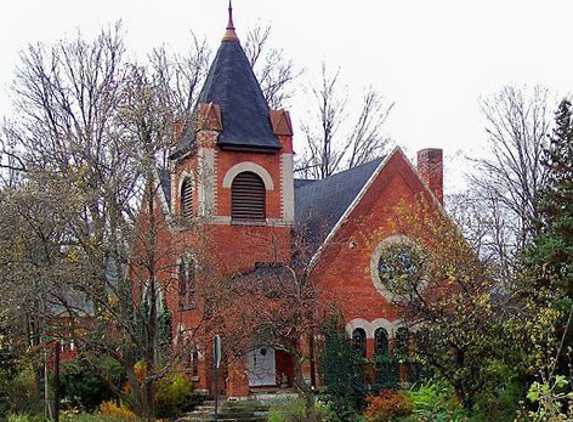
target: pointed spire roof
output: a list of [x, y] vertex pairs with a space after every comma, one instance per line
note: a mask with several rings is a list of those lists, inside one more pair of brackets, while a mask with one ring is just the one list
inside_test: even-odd
[[226, 33], [214, 59], [199, 98], [199, 103], [213, 103], [221, 107], [222, 129], [217, 143], [223, 147], [232, 147], [278, 149], [282, 147], [272, 130], [270, 118], [270, 111], [259, 84], [253, 72], [248, 59], [239, 41], [234, 28], [231, 3], [229, 3], [229, 20]]
[[[216, 129], [219, 133], [217, 143], [223, 148], [271, 151], [281, 149], [282, 145], [273, 131], [271, 120], [271, 112], [245, 53], [241, 46], [234, 27], [231, 4], [229, 1], [229, 18], [227, 29], [207, 76], [198, 100], [199, 104], [194, 112], [194, 120], [202, 110], [216, 110], [217, 118], [212, 120], [221, 123]], [[192, 123], [188, 125], [186, 130], [180, 142], [171, 154], [172, 159], [182, 156], [191, 151], [195, 142], [195, 136], [198, 125]]]

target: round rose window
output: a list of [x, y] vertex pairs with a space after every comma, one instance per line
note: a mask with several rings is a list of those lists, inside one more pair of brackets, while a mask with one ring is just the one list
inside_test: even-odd
[[371, 264], [371, 269], [373, 281], [378, 290], [390, 300], [396, 295], [403, 295], [413, 291], [423, 289], [423, 284], [422, 275], [423, 257], [420, 248], [414, 243], [408, 239], [403, 237], [392, 237], [385, 240], [379, 244], [373, 254]]

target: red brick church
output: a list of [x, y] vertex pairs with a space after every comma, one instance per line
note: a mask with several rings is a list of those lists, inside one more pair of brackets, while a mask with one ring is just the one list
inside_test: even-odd
[[[197, 272], [192, 251], [200, 227], [202, 233], [209, 233], [209, 256], [220, 264], [217, 271], [230, 275], [254, 270], [256, 263], [273, 263], [277, 250], [288, 253], [291, 249], [293, 227], [300, 221], [310, 222], [309, 236], [317, 236], [318, 242], [313, 258], [315, 263], [312, 275], [316, 284], [345, 298], [340, 304], [348, 334], [363, 347], [365, 358], [386, 351], [400, 329], [401, 323], [379, 276], [380, 249], [398, 237], [390, 228], [394, 209], [402, 201], [413, 201], [421, 192], [437, 204], [443, 202], [442, 150], [428, 149], [419, 152], [416, 169], [399, 148], [381, 158], [321, 180], [296, 180], [293, 174], [293, 131], [288, 111], [269, 109], [238, 38], [230, 16], [230, 22], [204, 84], [195, 113], [181, 135], [171, 155], [170, 169], [158, 173], [156, 199], [157, 215], [166, 228], [157, 236], [162, 248], [173, 252], [164, 265], [174, 268], [171, 285], [175, 287], [166, 291], [166, 303], [172, 314], [174, 344], [185, 341], [185, 334], [200, 324], [201, 299], [195, 283]], [[222, 388], [229, 395], [245, 395], [257, 387], [277, 387], [288, 382], [292, 364], [285, 353], [268, 347], [259, 347], [246, 355], [243, 363], [247, 376], [239, 379], [227, 379]], [[211, 348], [197, 342], [189, 357], [189, 371], [195, 379], [196, 390], [211, 390], [209, 362]]]

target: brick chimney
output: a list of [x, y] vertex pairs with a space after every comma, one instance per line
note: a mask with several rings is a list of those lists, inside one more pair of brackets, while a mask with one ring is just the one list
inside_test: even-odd
[[429, 148], [418, 151], [417, 156], [417, 170], [420, 177], [427, 185], [434, 194], [440, 203], [443, 204], [443, 152], [441, 149], [433, 148]]

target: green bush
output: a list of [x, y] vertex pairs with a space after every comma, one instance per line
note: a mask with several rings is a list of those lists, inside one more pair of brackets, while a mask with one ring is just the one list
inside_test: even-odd
[[192, 382], [184, 374], [178, 373], [173, 373], [158, 382], [156, 386], [155, 401], [155, 409], [157, 417], [173, 417], [181, 414], [188, 409], [189, 404], [195, 402], [192, 397], [193, 389]]
[[[125, 420], [120, 418], [100, 414], [100, 413], [89, 414], [85, 413], [71, 414], [67, 414], [63, 413], [60, 418], [60, 422], [125, 422]], [[42, 417], [36, 417], [20, 413], [22, 414], [12, 414], [8, 416], [5, 422], [50, 422]], [[0, 421], [4, 422], [1, 418]]]
[[26, 369], [17, 373], [15, 376], [8, 379], [4, 379], [0, 386], [0, 393], [2, 405], [1, 414], [5, 415], [10, 414], [14, 415], [25, 414], [30, 414], [34, 415], [43, 412], [43, 400], [39, 394], [36, 373], [31, 369]]
[[[281, 399], [273, 403], [269, 411], [267, 418], [268, 422], [304, 422], [307, 420], [306, 415], [306, 409], [304, 400], [298, 397], [293, 398]], [[317, 400], [315, 403], [315, 408], [317, 416], [319, 422], [341, 422], [342, 420], [337, 414], [332, 403], [324, 400]]]
[[524, 399], [527, 393], [526, 384], [513, 369], [500, 362], [496, 362], [487, 369], [492, 373], [491, 378], [499, 381], [477, 397], [474, 414], [472, 421], [479, 422], [503, 422], [513, 420], [520, 407], [520, 401]]
[[391, 389], [397, 389], [399, 386], [399, 361], [392, 356], [375, 356], [374, 361], [374, 369], [375, 377], [372, 386], [372, 391], [377, 394], [380, 390]]
[[88, 414], [84, 413], [80, 413], [75, 415], [66, 415], [60, 418], [60, 422], [127, 422], [123, 419], [118, 417], [103, 415], [100, 413]]
[[41, 416], [34, 416], [24, 413], [15, 413], [7, 416], [6, 422], [49, 422], [48, 420]]
[[340, 422], [343, 420], [337, 415], [336, 411], [332, 402], [321, 400], [317, 400], [315, 406], [317, 412], [318, 418], [320, 422]]
[[290, 398], [279, 401], [275, 404], [273, 404], [269, 410], [268, 417], [267, 416], [268, 422], [306, 422], [305, 409], [305, 405], [302, 399], [298, 398]]
[[[95, 375], [91, 367], [84, 360], [78, 359], [74, 359], [67, 362], [62, 363], [60, 373], [62, 398], [73, 406], [90, 412], [94, 411], [102, 402], [114, 399], [114, 394], [108, 385], [99, 377]], [[114, 360], [108, 359], [98, 363], [98, 366], [113, 383], [119, 388], [122, 384], [125, 378], [123, 368]]]
[[323, 329], [324, 342], [320, 360], [321, 366], [322, 381], [325, 386], [325, 394], [337, 413], [342, 419], [346, 419], [364, 407], [364, 400], [367, 390], [365, 380], [365, 367], [366, 361], [356, 353], [340, 321], [335, 319]]
[[37, 419], [35, 419], [26, 414], [12, 414], [8, 416], [7, 421], [8, 422], [28, 422], [37, 421]]
[[416, 388], [409, 391], [413, 408], [413, 420], [425, 420], [435, 422], [461, 422], [466, 420], [466, 412], [460, 404], [455, 398], [453, 389], [446, 384], [438, 381], [433, 380], [421, 384]]

